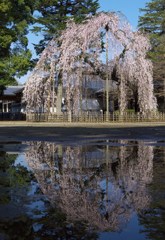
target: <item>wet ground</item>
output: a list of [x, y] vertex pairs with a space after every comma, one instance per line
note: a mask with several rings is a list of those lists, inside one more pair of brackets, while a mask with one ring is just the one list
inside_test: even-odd
[[165, 140], [165, 123], [133, 123], [135, 124], [130, 123], [110, 124], [77, 124], [73, 123], [69, 124], [69, 123], [64, 124], [54, 123], [38, 123], [16, 122], [0, 122], [0, 141], [8, 142], [9, 141], [23, 141], [27, 140], [28, 141], [32, 140], [60, 142], [68, 142], [83, 141], [97, 139], [136, 139], [141, 140], [146, 139]]

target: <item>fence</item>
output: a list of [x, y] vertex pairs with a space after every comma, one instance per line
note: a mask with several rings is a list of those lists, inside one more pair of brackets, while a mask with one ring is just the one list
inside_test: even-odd
[[134, 113], [125, 113], [122, 115], [118, 113], [110, 113], [108, 116], [102, 113], [98, 112], [84, 112], [78, 115], [63, 113], [59, 115], [55, 114], [37, 113], [27, 114], [26, 116], [26, 120], [32, 122], [79, 122], [94, 123], [113, 122], [164, 122], [165, 120], [165, 113], [161, 113], [159, 112], [155, 113], [151, 113], [145, 116], [141, 116], [140, 114]]

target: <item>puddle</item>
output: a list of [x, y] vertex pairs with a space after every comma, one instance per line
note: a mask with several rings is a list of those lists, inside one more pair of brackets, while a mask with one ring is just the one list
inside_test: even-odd
[[0, 143], [0, 239], [61, 239], [98, 239], [113, 240], [132, 239], [136, 240], [151, 239], [164, 239], [165, 230], [165, 148], [162, 142], [149, 141], [106, 140], [99, 140], [76, 145], [62, 145], [50, 142], [21, 142]]

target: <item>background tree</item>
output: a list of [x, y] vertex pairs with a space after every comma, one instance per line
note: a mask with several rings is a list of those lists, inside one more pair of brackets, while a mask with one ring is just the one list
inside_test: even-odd
[[[59, 0], [61, 1], [53, 0], [39, 0], [35, 1], [31, 0], [0, 0], [0, 26], [1, 24], [0, 33], [0, 86], [8, 85], [13, 84], [11, 85], [17, 84], [16, 78], [25, 75], [34, 65], [31, 59], [32, 55], [30, 50], [28, 48], [28, 40], [27, 36], [29, 29], [30, 24], [38, 23], [40, 25], [33, 25], [33, 31], [38, 33], [42, 30], [44, 33], [44, 39], [40, 41], [39, 45], [36, 45], [36, 49], [37, 53], [41, 53], [41, 52], [45, 47], [50, 39], [55, 35], [55, 36], [59, 35], [60, 31], [64, 29], [67, 21], [69, 17], [74, 17], [76, 21], [80, 21], [87, 14], [95, 14], [99, 7], [98, 0], [86, 0], [82, 1], [78, 0]], [[35, 9], [36, 17], [33, 16]]]
[[160, 103], [162, 102], [164, 103], [163, 105], [159, 104], [161, 109], [163, 110], [165, 106], [165, 67], [164, 69], [165, 61], [165, 0], [153, 0], [146, 4], [145, 9], [141, 9], [141, 12], [145, 14], [139, 18], [139, 27], [144, 31], [149, 34], [150, 39], [152, 46], [152, 48], [150, 52], [149, 51], [149, 56], [153, 62], [154, 68], [154, 79], [155, 91]]
[[52, 0], [44, 1], [46, 0], [42, 0], [38, 1], [37, 9], [39, 13], [39, 17], [37, 17], [37, 21], [40, 25], [35, 26], [33, 30], [34, 32], [38, 32], [43, 31], [44, 35], [44, 38], [40, 41], [38, 45], [34, 45], [37, 53], [41, 53], [47, 44], [52, 38], [52, 37], [56, 37], [59, 36], [60, 32], [65, 29], [66, 25], [67, 22], [69, 18], [74, 18], [75, 22], [80, 22], [85, 18], [87, 14], [94, 15], [98, 9], [99, 5], [98, 0]]
[[0, 26], [1, 24], [0, 31], [0, 86], [4, 85], [17, 84], [16, 77], [20, 77], [27, 73], [27, 71], [32, 67], [31, 60], [31, 52], [27, 49], [28, 43], [27, 35], [28, 31], [28, 27], [33, 21], [33, 16], [32, 16], [34, 8], [34, 0], [0, 0]]

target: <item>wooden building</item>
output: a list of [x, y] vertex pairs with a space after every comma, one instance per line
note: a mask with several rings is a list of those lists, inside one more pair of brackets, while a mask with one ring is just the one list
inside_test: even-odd
[[7, 86], [0, 95], [0, 112], [4, 113], [13, 112], [21, 112], [22, 107], [21, 100], [22, 96], [22, 92], [24, 88], [24, 86]]

